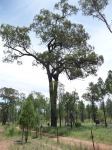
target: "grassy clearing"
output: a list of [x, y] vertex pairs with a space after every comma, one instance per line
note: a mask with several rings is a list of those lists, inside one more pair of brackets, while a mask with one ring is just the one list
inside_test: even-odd
[[[21, 144], [16, 142], [16, 140], [21, 138], [20, 130], [17, 129], [16, 126], [10, 125], [12, 126], [6, 126], [5, 129], [5, 134], [1, 135], [3, 140], [3, 136], [7, 139], [11, 138], [10, 139], [10, 140], [15, 141], [13, 145], [11, 146], [10, 150], [87, 150], [86, 148], [82, 148], [82, 145], [79, 146], [81, 147], [78, 147], [72, 144], [62, 143], [63, 142], [58, 143], [50, 138], [50, 139], [43, 135], [41, 139], [40, 136], [36, 139], [33, 139], [31, 138], [35, 136], [35, 132], [32, 132], [32, 135], [31, 133], [28, 141], [30, 141], [26, 144]], [[83, 126], [76, 128], [75, 126], [72, 130], [70, 127], [66, 127], [58, 128], [58, 132], [60, 136], [65, 136], [72, 137], [80, 139], [87, 140], [91, 141], [91, 128], [93, 129], [94, 139], [95, 142], [110, 144], [112, 144], [112, 127], [104, 128], [106, 127], [100, 126], [97, 127], [92, 124], [86, 124], [88, 123], [81, 125]], [[45, 134], [45, 132], [56, 137], [57, 130], [55, 129], [57, 128], [53, 128], [47, 127], [49, 128], [44, 128], [42, 129]]]
[[[63, 127], [58, 129], [59, 135], [62, 136], [68, 136], [77, 138], [87, 140], [91, 140], [91, 127], [93, 130], [94, 138], [95, 142], [98, 142], [108, 144], [112, 144], [112, 127], [108, 127], [106, 128], [102, 126], [95, 127], [97, 126], [94, 125], [89, 123], [87, 124], [88, 123], [84, 124], [80, 127], [76, 128], [75, 126], [72, 130], [70, 127]], [[46, 129], [45, 131], [51, 134], [57, 135], [56, 134], [56, 129], [54, 128], [48, 128], [50, 129]]]
[[[112, 128], [109, 128], [105, 129], [104, 127], [100, 128], [97, 127], [96, 129], [94, 126], [93, 130], [94, 140], [97, 142], [105, 143], [112, 144]], [[91, 140], [91, 136], [90, 129], [84, 128], [80, 128], [76, 130], [75, 128], [74, 130], [70, 132], [69, 136], [71, 136], [82, 139]]]
[[74, 145], [74, 146], [69, 144], [68, 146], [68, 144], [58, 143], [49, 139], [44, 137], [45, 138], [40, 139], [36, 139], [30, 140], [30, 142], [26, 144], [15, 144], [9, 148], [11, 149], [9, 150], [88, 150], [85, 148], [81, 145], [78, 147]]

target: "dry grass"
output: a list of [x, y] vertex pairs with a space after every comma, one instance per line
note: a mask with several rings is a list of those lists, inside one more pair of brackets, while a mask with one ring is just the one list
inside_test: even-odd
[[10, 150], [89, 150], [85, 148], [84, 149], [82, 145], [78, 145], [78, 146], [70, 144], [71, 143], [67, 144], [61, 143], [57, 143], [57, 142], [51, 139], [47, 138], [43, 137], [45, 138], [40, 139], [36, 139], [30, 140], [30, 142], [26, 144], [16, 144], [16, 143], [10, 147]]

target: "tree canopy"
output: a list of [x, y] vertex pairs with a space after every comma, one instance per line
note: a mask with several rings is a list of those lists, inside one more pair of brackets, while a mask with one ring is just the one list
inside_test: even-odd
[[106, 26], [110, 33], [112, 33], [111, 21], [109, 24], [108, 18], [107, 20], [106, 16], [104, 12], [104, 10], [109, 3], [109, 0], [79, 0], [79, 3], [81, 7], [83, 14], [88, 16], [92, 16], [96, 18], [105, 23]]
[[[75, 6], [69, 4], [67, 0], [62, 0], [54, 5], [55, 10], [53, 12], [45, 9], [40, 10], [40, 13], [34, 17], [33, 23], [28, 27], [15, 27], [11, 25], [2, 24], [0, 28], [0, 34], [4, 43], [5, 51], [4, 50], [5, 55], [4, 62], [12, 62], [16, 61], [20, 64], [22, 63], [20, 59], [24, 56], [28, 56], [33, 57], [33, 65], [37, 65], [40, 64], [46, 70], [49, 82], [49, 87], [51, 106], [51, 125], [56, 126], [57, 115], [56, 111], [57, 97], [57, 91], [59, 75], [64, 72], [70, 80], [80, 78], [84, 78], [91, 74], [96, 75], [98, 67], [102, 65], [103, 61], [103, 56], [98, 56], [94, 51], [94, 47], [88, 44], [87, 41], [89, 39], [89, 35], [81, 24], [77, 24], [70, 20], [70, 16], [76, 14], [78, 10]], [[43, 52], [39, 52], [38, 50], [32, 50], [31, 45], [31, 41], [30, 32], [35, 32], [37, 38], [40, 39], [41, 43], [47, 46], [47, 50]]]
[[35, 123], [35, 119], [36, 115], [34, 110], [34, 106], [30, 98], [28, 98], [24, 103], [22, 108], [19, 120], [19, 124], [20, 124], [23, 130], [26, 129], [26, 137], [25, 138], [27, 139], [25, 139], [27, 143], [28, 137], [28, 133], [29, 129], [33, 127]]

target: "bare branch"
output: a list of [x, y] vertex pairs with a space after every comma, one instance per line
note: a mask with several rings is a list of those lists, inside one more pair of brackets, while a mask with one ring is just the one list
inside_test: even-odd
[[[108, 22], [107, 21], [107, 20], [104, 16], [100, 11], [97, 4], [97, 0], [92, 0], [93, 4], [94, 7], [96, 11], [100, 17], [99, 18], [96, 14], [95, 17], [96, 17], [105, 23], [107, 27], [111, 34], [112, 32], [112, 30]], [[94, 15], [93, 14], [93, 16], [94, 16]]]

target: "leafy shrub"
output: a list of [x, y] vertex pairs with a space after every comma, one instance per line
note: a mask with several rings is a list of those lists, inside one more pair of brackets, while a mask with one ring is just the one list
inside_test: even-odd
[[12, 136], [16, 135], [20, 133], [21, 132], [17, 130], [15, 126], [16, 125], [10, 125], [9, 127], [8, 125], [5, 129], [5, 135], [8, 136]]
[[75, 125], [77, 127], [81, 127], [81, 123], [80, 122], [76, 122]]

